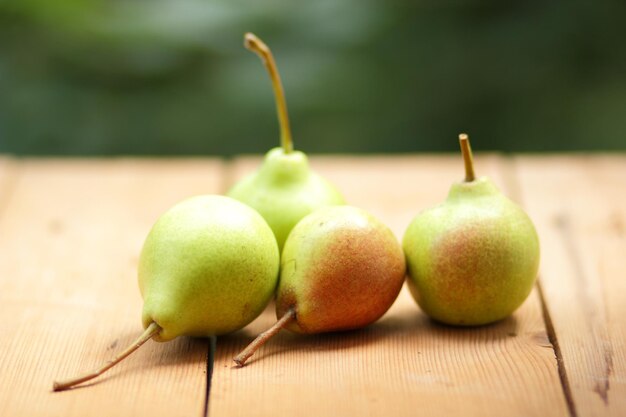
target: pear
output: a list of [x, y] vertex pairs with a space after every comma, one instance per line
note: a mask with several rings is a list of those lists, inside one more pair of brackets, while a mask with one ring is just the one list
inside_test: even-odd
[[453, 184], [444, 203], [422, 212], [411, 222], [404, 236], [403, 245], [407, 261], [409, 287], [414, 298], [425, 313], [435, 320], [452, 325], [482, 325], [500, 320], [508, 316], [520, 306], [528, 296], [536, 279], [539, 262], [539, 240], [533, 223], [522, 209], [503, 195], [488, 177], [475, 178], [471, 149], [467, 135], [461, 133], [459, 137], [467, 175], [463, 182]]
[[405, 279], [405, 258], [400, 244], [390, 229], [366, 211], [350, 206], [332, 206], [321, 208], [302, 219], [294, 228], [287, 239], [282, 253], [279, 285], [277, 291], [276, 311], [279, 321], [271, 328], [256, 339], [233, 360], [242, 367], [249, 357], [270, 338], [283, 328], [299, 333], [312, 334], [360, 328], [376, 321], [386, 312], [396, 299]]
[[340, 205], [346, 203], [336, 188], [319, 175], [310, 169], [307, 156], [303, 152], [294, 150], [284, 93], [279, 74], [272, 53], [265, 43], [251, 33], [247, 33], [244, 38], [244, 46], [259, 55], [267, 69], [271, 78], [276, 101], [281, 137], [281, 147], [273, 148], [266, 154], [263, 162], [259, 169], [236, 184], [228, 191], [227, 195], [243, 202], [256, 209], [266, 220], [274, 232], [281, 250], [289, 233], [298, 221], [317, 208], [330, 205]]
[[145, 330], [136, 342], [103, 367], [79, 377], [54, 383], [54, 391], [62, 390], [94, 378], [109, 369], [150, 339], [160, 342], [169, 341], [181, 335], [203, 337], [216, 336], [237, 330], [248, 324], [261, 313], [272, 297], [276, 287], [279, 269], [279, 253], [275, 237], [264, 219], [253, 209], [231, 198], [214, 195], [194, 197], [180, 202], [160, 217], [151, 230], [144, 244], [140, 257], [138, 271], [140, 291], [144, 299], [142, 319]]

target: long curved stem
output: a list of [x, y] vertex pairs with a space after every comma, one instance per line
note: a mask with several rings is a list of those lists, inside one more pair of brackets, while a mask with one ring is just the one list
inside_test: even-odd
[[290, 153], [293, 149], [293, 143], [284, 91], [278, 70], [274, 59], [270, 49], [264, 42], [252, 33], [246, 33], [244, 36], [244, 46], [251, 51], [256, 53], [262, 60], [270, 76], [275, 97], [281, 135], [281, 145], [285, 153]]
[[241, 367], [245, 365], [245, 363], [256, 351], [259, 348], [296, 318], [296, 314], [294, 308], [290, 308], [271, 328], [261, 334], [254, 340], [240, 353], [233, 359], [236, 364]]
[[147, 341], [160, 332], [161, 328], [156, 323], [152, 322], [138, 338], [135, 342], [104, 365], [86, 374], [73, 378], [61, 381], [55, 381], [53, 384], [53, 391], [62, 391], [84, 382], [88, 381], [102, 374], [120, 362], [140, 347]]
[[459, 139], [462, 155], [464, 160], [465, 170], [465, 182], [471, 182], [475, 180], [475, 176], [473, 164], [473, 157], [468, 135], [464, 133], [459, 135]]

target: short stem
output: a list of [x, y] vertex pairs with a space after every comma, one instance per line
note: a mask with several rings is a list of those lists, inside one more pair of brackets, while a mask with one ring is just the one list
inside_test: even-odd
[[295, 309], [292, 307], [269, 329], [261, 334], [253, 341], [240, 353], [232, 360], [239, 366], [244, 366], [245, 362], [256, 352], [256, 350], [262, 346], [271, 338], [296, 318]]
[[284, 91], [278, 70], [274, 59], [270, 49], [263, 41], [251, 33], [246, 33], [244, 37], [244, 46], [248, 49], [256, 53], [262, 60], [269, 74], [271, 79], [276, 102], [278, 116], [281, 134], [281, 144], [285, 153], [290, 153], [293, 149], [293, 144]]
[[76, 385], [90, 380], [102, 374], [120, 362], [140, 347], [147, 341], [160, 332], [161, 328], [156, 323], [152, 322], [138, 338], [135, 342], [103, 366], [81, 376], [62, 381], [54, 382], [53, 387], [53, 391], [61, 391]]
[[471, 182], [475, 180], [475, 176], [473, 164], [473, 157], [468, 135], [464, 133], [459, 135], [459, 139], [462, 155], [464, 160], [465, 170], [465, 182]]

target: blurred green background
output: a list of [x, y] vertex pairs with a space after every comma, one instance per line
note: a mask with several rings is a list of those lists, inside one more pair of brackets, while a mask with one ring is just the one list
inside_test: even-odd
[[274, 52], [285, 86], [296, 147], [308, 152], [339, 153], [403, 152], [457, 150], [456, 134], [467, 130], [477, 150], [525, 151], [626, 150], [626, 1], [505, 1], [250, 0], [5, 0], [0, 3], [0, 152], [29, 155], [106, 155], [129, 154], [166, 155], [227, 155], [262, 152], [278, 144], [278, 130], [270, 81], [258, 58], [242, 47], [243, 32], [252, 31], [266, 41]]

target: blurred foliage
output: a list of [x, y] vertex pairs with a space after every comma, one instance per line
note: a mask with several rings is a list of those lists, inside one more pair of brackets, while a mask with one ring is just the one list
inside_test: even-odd
[[278, 130], [269, 80], [258, 58], [242, 47], [243, 32], [253, 31], [272, 47], [285, 85], [296, 146], [309, 152], [392, 152], [457, 150], [456, 135], [463, 130], [471, 134], [475, 149], [513, 151], [602, 150], [626, 149], [626, 3], [619, 1], [564, 1], [541, 2], [366, 0], [213, 0], [0, 0], [0, 151], [21, 154], [97, 155], [134, 154], [231, 154], [261, 152], [278, 144]]

